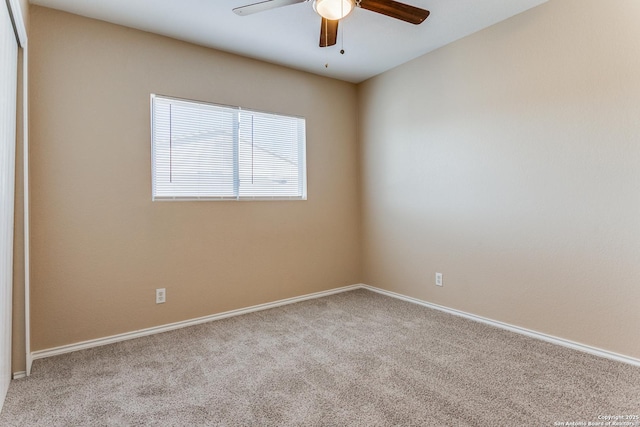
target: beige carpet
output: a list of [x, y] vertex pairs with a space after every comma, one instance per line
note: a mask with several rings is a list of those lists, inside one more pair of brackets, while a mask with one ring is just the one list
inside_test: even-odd
[[363, 290], [359, 290], [94, 349], [35, 361], [31, 378], [12, 381], [0, 422], [2, 426], [120, 426], [146, 425], [177, 426], [212, 425], [239, 426], [291, 425], [328, 426], [387, 426], [396, 425], [551, 426], [569, 423], [596, 422], [606, 416], [640, 415], [640, 368], [588, 355]]

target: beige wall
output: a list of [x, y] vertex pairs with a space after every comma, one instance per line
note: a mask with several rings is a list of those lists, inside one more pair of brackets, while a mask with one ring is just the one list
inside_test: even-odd
[[[443, 305], [633, 357], [640, 358], [640, 134], [640, 1], [552, 0], [546, 4], [420, 58], [366, 82], [359, 87], [363, 183], [363, 264], [366, 283]], [[434, 287], [434, 272], [444, 273], [444, 288]]]
[[[30, 40], [31, 162], [32, 347], [33, 351], [182, 320], [357, 283], [360, 278], [357, 132], [355, 120], [358, 94], [354, 85], [287, 69], [157, 36], [44, 8], [32, 7]], [[286, 202], [151, 202], [149, 106], [150, 92], [301, 116], [307, 118], [308, 201]], [[167, 304], [155, 305], [155, 288], [167, 288]]]

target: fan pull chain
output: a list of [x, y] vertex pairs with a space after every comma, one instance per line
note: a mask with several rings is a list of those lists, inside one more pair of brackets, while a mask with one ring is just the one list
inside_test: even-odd
[[[329, 44], [328, 43], [328, 22], [327, 20], [323, 20], [324, 27], [325, 45]], [[325, 68], [328, 68], [329, 65], [328, 60], [328, 53], [326, 49], [325, 52], [326, 60], [325, 64]]]
[[[340, 52], [343, 56], [344, 54], [344, 36], [345, 32], [344, 21], [342, 21], [341, 41], [341, 48]], [[344, 2], [341, 2], [341, 16], [344, 16]]]
[[344, 50], [344, 42], [345, 32], [345, 28], [344, 21], [342, 25], [341, 38], [341, 47], [340, 54], [344, 55], [345, 51]]

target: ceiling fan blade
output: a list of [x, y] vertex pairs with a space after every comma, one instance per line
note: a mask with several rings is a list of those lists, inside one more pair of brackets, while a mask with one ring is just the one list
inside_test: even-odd
[[233, 12], [240, 16], [244, 16], [268, 10], [280, 7], [305, 2], [309, 0], [267, 0], [261, 2], [244, 6], [238, 7], [233, 9]]
[[429, 16], [430, 12], [427, 10], [419, 8], [392, 0], [362, 0], [360, 4], [361, 8], [375, 12], [394, 18], [417, 25], [421, 23]]
[[326, 47], [331, 46], [336, 44], [337, 40], [338, 26], [339, 20], [329, 20], [325, 18], [322, 18], [320, 36], [320, 47]]

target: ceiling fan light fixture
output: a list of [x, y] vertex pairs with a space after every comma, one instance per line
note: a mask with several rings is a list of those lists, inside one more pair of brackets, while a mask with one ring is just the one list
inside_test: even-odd
[[352, 0], [315, 0], [313, 6], [315, 11], [324, 18], [330, 20], [338, 20], [344, 18], [354, 9], [356, 3]]

